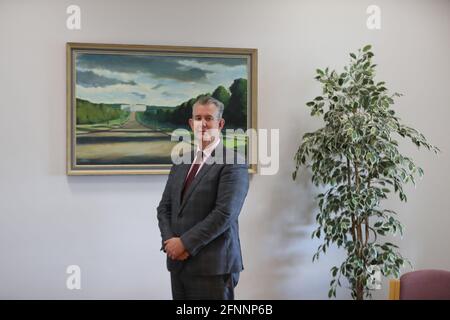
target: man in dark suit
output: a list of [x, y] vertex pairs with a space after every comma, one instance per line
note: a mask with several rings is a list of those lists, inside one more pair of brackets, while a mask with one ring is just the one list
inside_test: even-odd
[[217, 299], [230, 300], [234, 299], [234, 290], [239, 278], [239, 274], [243, 269], [239, 235], [238, 217], [247, 194], [249, 185], [248, 166], [243, 158], [231, 150], [224, 148], [219, 134], [225, 122], [222, 116], [224, 107], [221, 102], [211, 97], [206, 96], [199, 99], [193, 106], [193, 115], [189, 122], [197, 142], [196, 151], [191, 153], [192, 164], [181, 164], [173, 165], [157, 211], [157, 215], [163, 243], [162, 249], [167, 253], [167, 267], [171, 274], [172, 299]]

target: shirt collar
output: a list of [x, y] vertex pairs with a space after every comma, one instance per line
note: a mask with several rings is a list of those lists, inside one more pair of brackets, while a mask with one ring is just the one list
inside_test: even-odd
[[[204, 158], [206, 158], [210, 156], [215, 148], [219, 145], [220, 141], [220, 138], [216, 138], [218, 139], [208, 145], [205, 149], [202, 150], [204, 155]], [[197, 145], [196, 155], [200, 150], [201, 152], [200, 146], [201, 145]]]

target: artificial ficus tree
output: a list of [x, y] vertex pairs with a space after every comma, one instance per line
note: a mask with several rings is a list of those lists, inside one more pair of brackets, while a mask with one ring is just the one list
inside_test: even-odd
[[324, 239], [313, 257], [313, 262], [333, 244], [346, 250], [346, 258], [340, 266], [335, 266], [331, 269], [332, 279], [328, 296], [336, 296], [337, 286], [341, 286], [341, 277], [345, 277], [350, 284], [352, 297], [359, 300], [370, 297], [375, 271], [379, 270], [383, 276], [399, 276], [400, 269], [407, 261], [400, 253], [397, 246], [392, 243], [382, 241], [382, 236], [402, 234], [402, 223], [397, 219], [394, 211], [382, 208], [382, 200], [386, 199], [389, 192], [397, 193], [401, 201], [408, 201], [402, 186], [409, 182], [415, 183], [415, 178], [423, 176], [423, 170], [414, 163], [412, 159], [399, 153], [397, 137], [410, 139], [418, 147], [424, 147], [437, 153], [439, 149], [429, 144], [424, 136], [416, 130], [401, 123], [392, 107], [395, 97], [402, 96], [397, 93], [389, 94], [384, 82], [375, 82], [374, 78], [376, 65], [372, 63], [373, 54], [370, 44], [350, 55], [351, 61], [341, 74], [328, 68], [324, 70], [317, 69], [315, 78], [322, 86], [322, 94], [306, 104], [311, 110], [311, 115], [322, 117], [326, 125], [315, 132], [305, 133], [294, 158], [296, 166], [293, 176], [294, 181], [301, 166], [309, 167], [312, 172], [312, 181], [315, 185], [324, 187], [325, 191], [318, 196], [317, 228], [311, 236]]

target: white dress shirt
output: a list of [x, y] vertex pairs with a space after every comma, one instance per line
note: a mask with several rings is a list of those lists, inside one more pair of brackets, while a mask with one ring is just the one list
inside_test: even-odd
[[[187, 175], [188, 177], [191, 170], [192, 170], [193, 164], [197, 163], [201, 163], [197, 171], [196, 175], [198, 174], [206, 161], [211, 155], [213, 151], [218, 145], [220, 142], [220, 138], [217, 138], [217, 140], [211, 143], [203, 150], [201, 150], [200, 145], [197, 145], [196, 155]], [[204, 157], [200, 158], [202, 155], [201, 151], [203, 151], [203, 156]]]

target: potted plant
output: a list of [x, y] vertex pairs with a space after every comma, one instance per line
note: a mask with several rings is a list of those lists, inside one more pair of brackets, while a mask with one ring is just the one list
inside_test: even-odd
[[317, 131], [304, 134], [303, 138], [294, 158], [296, 167], [292, 177], [295, 181], [300, 166], [308, 166], [312, 172], [312, 181], [315, 185], [324, 187], [325, 191], [318, 195], [317, 229], [312, 233], [312, 237], [323, 238], [323, 242], [313, 257], [313, 262], [333, 244], [346, 250], [346, 258], [340, 266], [334, 266], [331, 270], [332, 277], [328, 297], [336, 296], [336, 288], [341, 285], [341, 277], [346, 278], [350, 284], [352, 297], [359, 300], [371, 296], [371, 289], [374, 282], [374, 274], [378, 269], [384, 277], [399, 276], [400, 269], [407, 261], [399, 252], [397, 246], [392, 243], [382, 241], [382, 236], [402, 234], [402, 223], [397, 219], [394, 211], [382, 208], [382, 202], [392, 190], [397, 193], [401, 201], [408, 201], [402, 187], [409, 182], [415, 183], [415, 178], [423, 175], [423, 170], [414, 163], [412, 159], [399, 152], [396, 137], [407, 138], [419, 147], [424, 147], [437, 153], [439, 149], [429, 144], [424, 136], [416, 130], [401, 123], [392, 107], [395, 98], [402, 95], [398, 93], [389, 94], [384, 82], [375, 82], [374, 78], [376, 65], [372, 63], [373, 53], [369, 44], [355, 53], [350, 53], [351, 61], [341, 74], [328, 68], [324, 70], [317, 69], [315, 79], [321, 83], [322, 94], [306, 104], [311, 110], [311, 115], [322, 117], [326, 125]]

